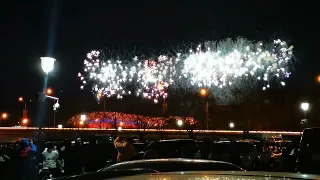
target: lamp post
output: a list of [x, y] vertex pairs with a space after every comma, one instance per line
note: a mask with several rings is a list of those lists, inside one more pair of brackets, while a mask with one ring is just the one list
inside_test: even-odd
[[232, 129], [235, 127], [235, 124], [232, 122], [229, 123], [229, 128]]
[[80, 129], [80, 127], [84, 125], [84, 121], [80, 121], [79, 124], [78, 129]]
[[[18, 100], [20, 103], [24, 103], [23, 116], [21, 117], [26, 118], [28, 117], [27, 105], [27, 101], [25, 101], [25, 100], [21, 95], [18, 99]], [[30, 101], [31, 103], [31, 100]]]
[[29, 121], [27, 118], [23, 118], [22, 120], [22, 124], [25, 126], [27, 126], [27, 125]]
[[301, 108], [304, 112], [304, 118], [307, 119], [307, 112], [309, 109], [309, 103], [307, 102], [302, 102], [300, 105]]
[[27, 106], [26, 102], [25, 102], [23, 97], [19, 97], [18, 100], [19, 102], [23, 102], [24, 104], [24, 110], [27, 110]]
[[205, 113], [206, 125], [206, 129], [209, 129], [209, 112], [208, 97], [208, 90], [204, 88], [200, 89], [200, 95], [205, 98]]
[[103, 93], [98, 93], [97, 96], [98, 100], [102, 100], [100, 99], [103, 98], [103, 110], [105, 114], [106, 111], [106, 99], [105, 95], [101, 94]]
[[45, 113], [45, 106], [44, 101], [45, 103], [47, 84], [48, 80], [48, 76], [51, 71], [53, 71], [54, 67], [54, 65], [55, 61], [57, 60], [51, 57], [41, 57], [41, 65], [42, 69], [45, 74], [44, 82], [42, 91], [39, 94], [39, 111], [37, 117], [37, 123], [39, 128], [38, 137], [39, 141], [42, 129], [43, 120]]
[[58, 97], [50, 96], [53, 94], [53, 90], [51, 88], [47, 88], [46, 91], [46, 98], [52, 99], [53, 101], [53, 127], [56, 127], [56, 111], [60, 108], [59, 99]]
[[3, 119], [4, 120], [8, 118], [8, 113], [5, 113], [5, 112], [1, 114], [0, 119], [0, 126]]
[[87, 120], [87, 116], [85, 114], [81, 114], [80, 116], [79, 129], [80, 127], [80, 126], [84, 126], [84, 122]]
[[177, 122], [178, 127], [184, 126], [183, 125], [183, 120], [179, 119]]

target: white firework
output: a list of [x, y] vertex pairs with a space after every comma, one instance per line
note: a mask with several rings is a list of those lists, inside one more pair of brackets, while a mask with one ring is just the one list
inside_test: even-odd
[[239, 39], [235, 42], [228, 40], [224, 42], [216, 43], [207, 42], [205, 46], [205, 51], [200, 44], [195, 52], [191, 50], [184, 60], [184, 65], [182, 71], [183, 76], [189, 80], [191, 86], [198, 87], [208, 87], [206, 88], [216, 87], [223, 88], [227, 86], [231, 86], [238, 81], [244, 79], [247, 77], [254, 77], [258, 81], [264, 81], [265, 86], [262, 86], [263, 90], [270, 87], [269, 81], [273, 78], [279, 79], [281, 85], [285, 85], [284, 79], [289, 77], [291, 73], [289, 71], [288, 64], [292, 57], [292, 46], [288, 49], [286, 42], [279, 40], [274, 41], [271, 49], [265, 48], [264, 50], [262, 43], [253, 44], [250, 42], [243, 39]]
[[114, 95], [121, 99], [125, 94], [130, 93], [128, 90], [127, 92], [125, 86], [126, 88], [127, 82], [135, 75], [128, 73], [128, 67], [122, 64], [120, 60], [114, 61], [102, 59], [101, 52], [94, 50], [87, 54], [87, 58], [84, 61], [84, 72], [86, 76], [84, 76], [80, 73], [77, 74], [83, 82], [82, 89], [87, 82], [86, 78], [91, 82], [93, 82], [92, 90], [96, 93], [98, 98], [102, 95], [109, 97]]
[[91, 51], [84, 62], [84, 74], [78, 74], [83, 84], [82, 89], [89, 81], [92, 85], [93, 91], [99, 98], [102, 94], [108, 97], [115, 96], [120, 99], [125, 95], [135, 94], [145, 98], [152, 99], [156, 104], [160, 98], [166, 99], [168, 95], [168, 89], [181, 89], [190, 91], [196, 91], [204, 87], [214, 92], [215, 96], [227, 98], [231, 96], [230, 92], [236, 89], [242, 89], [249, 85], [250, 89], [253, 83], [261, 81], [263, 85], [262, 89], [265, 90], [270, 87], [270, 81], [274, 79], [278, 80], [282, 86], [285, 86], [285, 79], [290, 76], [289, 65], [293, 56], [292, 52], [293, 46], [288, 47], [285, 41], [276, 40], [270, 45], [265, 45], [260, 42], [256, 44], [244, 39], [239, 39], [235, 41], [228, 39], [220, 42], [206, 42], [202, 45], [200, 45], [194, 50], [190, 50], [186, 53], [179, 53], [174, 57], [169, 57], [163, 54], [156, 59], [139, 60], [136, 56], [132, 61], [122, 60], [107, 59], [102, 56], [102, 52], [98, 51]]

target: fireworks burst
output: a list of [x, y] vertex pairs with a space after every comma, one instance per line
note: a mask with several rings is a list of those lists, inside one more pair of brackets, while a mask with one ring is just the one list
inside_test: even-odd
[[184, 61], [184, 65], [182, 69], [182, 73], [184, 77], [189, 79], [191, 86], [200, 87], [209, 87], [207, 88], [216, 87], [223, 88], [226, 86], [231, 86], [236, 82], [249, 76], [255, 77], [257, 81], [263, 80], [265, 85], [263, 90], [270, 87], [269, 82], [274, 78], [280, 79], [280, 85], [285, 85], [284, 79], [289, 77], [291, 73], [289, 72], [288, 67], [289, 60], [291, 60], [293, 47], [288, 48], [286, 42], [279, 40], [274, 41], [272, 48], [263, 47], [263, 43], [252, 44], [252, 43], [243, 39], [238, 39], [235, 43], [230, 40], [227, 40], [218, 44], [215, 42], [211, 43], [211, 42], [206, 43], [204, 51], [201, 45], [198, 46], [196, 52], [191, 51]]
[[85, 64], [84, 72], [86, 76], [84, 76], [79, 72], [78, 75], [82, 81], [83, 85], [81, 87], [82, 90], [87, 82], [84, 78], [88, 78], [90, 82], [93, 82], [93, 90], [97, 95], [98, 99], [102, 94], [108, 97], [115, 95], [119, 98], [122, 98], [125, 93], [130, 94], [130, 91], [126, 91], [125, 87], [126, 87], [128, 81], [132, 80], [133, 74], [128, 74], [127, 71], [128, 67], [124, 65], [123, 66], [121, 61], [115, 61], [105, 60], [99, 51], [92, 51], [86, 55], [88, 56], [84, 62], [84, 66]]
[[108, 97], [115, 96], [118, 98], [134, 93], [138, 96], [150, 99], [157, 103], [160, 98], [168, 98], [168, 88], [185, 89], [197, 91], [203, 87], [215, 92], [216, 97], [219, 90], [225, 93], [235, 89], [243, 89], [245, 84], [249, 82], [252, 88], [252, 83], [262, 82], [262, 89], [265, 90], [270, 87], [270, 82], [275, 79], [283, 86], [285, 86], [285, 79], [290, 76], [289, 66], [293, 55], [292, 52], [293, 46], [288, 46], [286, 42], [279, 40], [275, 40], [272, 44], [266, 45], [262, 43], [253, 43], [244, 39], [239, 39], [235, 41], [229, 39], [219, 42], [208, 42], [198, 45], [196, 49], [191, 49], [186, 53], [179, 53], [174, 57], [170, 57], [162, 55], [155, 59], [140, 60], [136, 57], [130, 61], [124, 61], [104, 58], [102, 51], [91, 51], [84, 62], [84, 73], [77, 74], [83, 83], [82, 89], [89, 81], [92, 85], [93, 91], [100, 98], [102, 94]]

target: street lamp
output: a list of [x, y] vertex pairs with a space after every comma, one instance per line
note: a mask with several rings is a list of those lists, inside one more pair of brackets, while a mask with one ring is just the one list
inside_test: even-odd
[[2, 119], [7, 119], [8, 115], [7, 113], [2, 113], [1, 116]]
[[232, 122], [229, 123], [229, 128], [232, 129], [235, 127], [235, 124]]
[[54, 68], [54, 64], [56, 60], [57, 59], [55, 59], [51, 57], [43, 57], [39, 58], [41, 59], [41, 65], [43, 72], [47, 74], [48, 75]]
[[44, 118], [45, 112], [45, 106], [44, 102], [46, 98], [46, 90], [48, 82], [48, 76], [51, 71], [53, 71], [54, 67], [54, 65], [55, 61], [57, 60], [51, 57], [41, 57], [41, 67], [43, 71], [45, 74], [44, 82], [42, 91], [39, 94], [39, 109], [37, 117], [37, 122], [39, 129], [38, 137], [40, 140], [41, 131], [42, 133], [42, 122]]
[[204, 97], [207, 96], [208, 92], [207, 89], [203, 88], [201, 88], [200, 91], [200, 95]]
[[317, 75], [316, 79], [317, 83], [320, 83], [320, 75]]
[[[27, 118], [28, 117], [27, 114], [27, 103], [21, 95], [18, 99], [18, 102], [23, 103], [24, 103], [23, 116], [23, 118]], [[31, 100], [30, 101], [31, 103]]]
[[0, 121], [0, 126], [3, 119], [4, 120], [8, 118], [8, 114], [4, 112], [4, 113], [1, 114]]
[[207, 129], [209, 129], [209, 112], [208, 97], [208, 90], [205, 88], [201, 88], [200, 91], [200, 95], [206, 99], [205, 105], [205, 109], [206, 119]]
[[53, 90], [51, 88], [47, 88], [46, 91], [46, 98], [54, 99], [53, 100], [53, 104], [54, 102], [53, 107], [53, 127], [57, 126], [56, 125], [56, 113], [59, 108], [60, 108], [59, 99], [58, 97], [50, 96], [53, 94]]
[[[166, 101], [167, 95], [167, 93], [165, 93], [161, 96], [163, 97], [162, 110], [163, 116], [166, 117], [167, 115], [168, 106]], [[157, 90], [160, 92], [166, 92], [166, 91], [169, 86], [169, 84], [167, 83], [158, 83], [156, 86]], [[154, 103], [156, 104], [160, 101], [158, 99], [154, 99]]]
[[177, 124], [180, 128], [183, 124], [183, 122], [180, 118], [177, 122]]
[[26, 126], [27, 126], [28, 120], [29, 119], [25, 118], [22, 120], [23, 125]]
[[306, 118], [307, 112], [309, 109], [309, 103], [307, 102], [302, 102], [300, 105], [301, 109], [303, 110], [305, 115], [305, 120]]
[[102, 93], [98, 93], [97, 95], [97, 99], [100, 100], [101, 100], [102, 97], [103, 99], [103, 111], [106, 112], [106, 95], [105, 97]]
[[81, 122], [82, 121], [85, 121], [87, 118], [85, 114], [82, 114], [80, 117]]
[[46, 93], [48, 95], [52, 95], [53, 91], [51, 88], [47, 88]]
[[45, 98], [48, 98], [53, 100], [53, 127], [57, 126], [56, 125], [56, 113], [60, 107], [59, 100], [59, 99], [60, 98], [56, 97], [50, 95], [54, 92], [53, 91], [51, 88], [48, 88], [46, 91]]

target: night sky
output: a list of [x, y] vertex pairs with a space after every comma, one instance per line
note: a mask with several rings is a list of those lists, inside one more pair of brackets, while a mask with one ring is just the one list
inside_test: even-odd
[[[295, 70], [282, 92], [295, 92], [301, 100], [308, 99], [314, 104], [319, 103], [318, 99], [319, 85], [315, 80], [316, 75], [320, 73], [318, 51], [318, 8], [313, 2], [277, 0], [244, 0], [172, 1], [158, 1], [154, 0], [144, 1], [111, 1], [107, 0], [95, 1], [65, 0], [61, 1], [45, 0], [3, 0], [0, 6], [0, 21], [1, 63], [0, 67], [1, 89], [0, 112], [10, 112], [10, 121], [14, 121], [21, 117], [23, 105], [16, 100], [20, 96], [32, 101], [28, 106], [31, 119], [35, 117], [38, 97], [38, 93], [41, 89], [43, 84], [43, 75], [40, 65], [40, 57], [49, 55], [57, 59], [55, 70], [49, 77], [49, 87], [53, 88], [56, 96], [60, 97], [61, 110], [58, 114], [58, 122], [63, 122], [72, 115], [97, 108], [97, 104], [93, 95], [85, 91], [80, 91], [80, 82], [76, 75], [82, 69], [82, 63], [87, 53], [93, 49], [112, 50], [118, 52], [132, 52], [135, 48], [145, 53], [153, 50], [160, 53], [162, 49], [169, 49], [181, 44], [199, 43], [205, 40], [220, 40], [228, 37], [235, 38], [241, 36], [254, 41], [262, 40], [269, 41], [278, 38], [285, 40], [290, 44], [294, 44], [295, 62]], [[50, 102], [47, 102], [47, 111], [51, 114]]]

